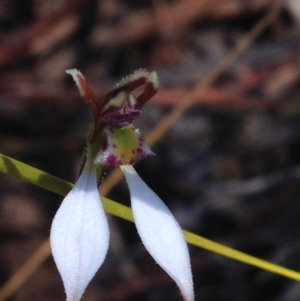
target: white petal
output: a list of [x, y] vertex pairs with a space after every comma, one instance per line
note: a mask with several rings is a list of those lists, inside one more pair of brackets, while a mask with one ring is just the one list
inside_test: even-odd
[[109, 244], [109, 230], [106, 216], [103, 209], [98, 190], [95, 171], [89, 172], [84, 169], [73, 188], [65, 198], [55, 216], [52, 225], [50, 237], [51, 248], [54, 259], [63, 281], [67, 297], [67, 301], [79, 301], [87, 286], [105, 259]]
[[193, 283], [189, 255], [186, 241], [179, 225], [170, 211], [157, 195], [150, 189], [138, 175], [132, 166], [124, 164], [121, 168], [124, 174], [128, 184], [131, 196], [131, 202], [133, 214], [138, 232], [147, 250], [155, 260], [169, 275], [177, 284], [182, 294], [185, 301], [190, 301], [194, 300]]

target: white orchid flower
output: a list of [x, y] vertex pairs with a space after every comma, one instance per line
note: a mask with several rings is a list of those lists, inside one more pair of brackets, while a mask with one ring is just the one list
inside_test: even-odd
[[[158, 85], [156, 73], [141, 70], [124, 79], [112, 90], [106, 93], [103, 100], [98, 103], [80, 72], [74, 69], [66, 72], [72, 75], [82, 95], [91, 107], [94, 117], [94, 122], [88, 139], [87, 158], [84, 168], [74, 187], [63, 201], [53, 221], [50, 238], [53, 255], [64, 284], [67, 296], [67, 301], [79, 301], [88, 284], [102, 263], [107, 252], [109, 241], [109, 230], [98, 192], [97, 177], [97, 166], [106, 167], [119, 166], [124, 174], [130, 191], [132, 210], [138, 232], [145, 247], [157, 263], [165, 270], [178, 286], [185, 301], [194, 301], [193, 283], [188, 248], [181, 229], [171, 212], [161, 200], [143, 181], [131, 166], [152, 153], [137, 129], [132, 125], [132, 121], [140, 115], [142, 107], [156, 92]], [[145, 85], [144, 92], [137, 97], [131, 92], [141, 85]]]

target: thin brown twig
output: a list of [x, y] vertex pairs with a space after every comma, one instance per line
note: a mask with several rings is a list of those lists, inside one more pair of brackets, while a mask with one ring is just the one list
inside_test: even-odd
[[0, 301], [3, 301], [10, 297], [25, 281], [49, 256], [51, 252], [49, 240], [46, 240], [35, 252], [18, 270], [2, 287], [0, 291]]
[[[175, 3], [169, 6], [170, 11], [169, 12], [171, 18], [176, 21], [173, 27], [177, 35], [185, 31], [185, 29], [196, 21], [203, 19], [216, 19], [218, 20], [235, 16], [243, 16], [246, 11], [243, 5], [243, 1], [237, 0], [229, 0], [225, 1], [221, 0], [212, 0], [208, 1], [204, 0], [185, 0], [181, 1], [175, 1]], [[136, 13], [129, 14], [119, 25], [113, 27], [111, 26], [99, 25], [94, 31], [91, 38], [92, 43], [95, 47], [112, 48], [133, 43], [150, 36], [156, 32], [156, 25], [155, 20], [153, 17], [153, 11], [143, 9]], [[273, 0], [261, 0], [260, 2], [250, 1], [249, 4], [252, 12], [259, 11], [268, 7]], [[204, 1], [207, 5], [203, 5]]]
[[82, 0], [74, 1], [71, 0], [66, 2], [60, 7], [56, 11], [52, 12], [47, 16], [43, 17], [32, 25], [26, 28], [19, 32], [14, 36], [4, 45], [0, 49], [0, 68], [8, 65], [26, 54], [27, 50], [36, 38], [56, 24], [60, 19], [86, 5], [86, 1]]
[[[239, 42], [217, 66], [190, 92], [174, 107], [170, 114], [168, 114], [148, 136], [146, 140], [150, 146], [154, 145], [167, 131], [198, 98], [199, 94], [206, 90], [233, 62], [270, 23], [271, 23], [281, 10], [281, 6], [279, 3], [275, 3], [269, 10], [267, 14], [257, 23], [251, 31], [242, 38]], [[13, 294], [40, 265], [47, 259], [50, 254], [49, 239], [43, 243], [43, 244], [32, 256], [4, 285], [0, 290], [0, 301], [4, 301]], [[101, 195], [105, 195], [122, 179], [122, 175], [119, 169], [115, 169], [101, 186]]]

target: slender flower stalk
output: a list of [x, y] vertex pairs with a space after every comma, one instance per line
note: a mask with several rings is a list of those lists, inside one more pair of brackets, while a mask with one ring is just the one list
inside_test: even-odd
[[[185, 301], [194, 301], [193, 283], [188, 248], [180, 227], [171, 212], [158, 196], [144, 183], [132, 166], [152, 153], [138, 130], [133, 125], [133, 121], [140, 116], [142, 108], [151, 97], [156, 93], [158, 86], [157, 76], [155, 72], [150, 73], [144, 70], [137, 71], [132, 75], [124, 79], [112, 90], [106, 93], [101, 101], [97, 101], [81, 73], [75, 69], [66, 71], [72, 75], [81, 95], [88, 103], [93, 113], [94, 119], [88, 138], [86, 160], [82, 172], [73, 188], [64, 200], [53, 221], [50, 238], [53, 256], [63, 280], [67, 296], [67, 301], [79, 301], [90, 281], [102, 263], [106, 255], [109, 242], [109, 232], [107, 222], [99, 196], [97, 183], [100, 178], [103, 167], [120, 167], [127, 181], [131, 197], [132, 210], [138, 232], [145, 247], [157, 263], [165, 270], [178, 286]], [[133, 91], [140, 86], [144, 86], [144, 91], [136, 97]]]

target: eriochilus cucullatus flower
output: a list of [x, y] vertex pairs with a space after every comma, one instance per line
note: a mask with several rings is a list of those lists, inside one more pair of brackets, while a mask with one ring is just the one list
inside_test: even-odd
[[[81, 173], [73, 188], [64, 199], [52, 223], [50, 238], [52, 253], [65, 287], [67, 301], [79, 301], [90, 281], [104, 261], [109, 245], [109, 228], [98, 190], [103, 168], [114, 167], [120, 167], [127, 181], [130, 193], [132, 210], [137, 230], [145, 247], [157, 263], [165, 270], [178, 286], [185, 301], [193, 301], [194, 297], [192, 276], [188, 248], [181, 229], [171, 212], [162, 201], [144, 182], [135, 171], [133, 165], [152, 153], [139, 131], [133, 126], [133, 121], [140, 116], [143, 107], [150, 98], [157, 92], [158, 82], [156, 72], [150, 72], [143, 70], [137, 71], [123, 80], [113, 89], [105, 94], [101, 101], [94, 96], [83, 76], [77, 69], [67, 71], [74, 79], [82, 97], [86, 100], [93, 114], [93, 120], [87, 140], [85, 159]], [[144, 91], [136, 97], [133, 91], [142, 86]]]

